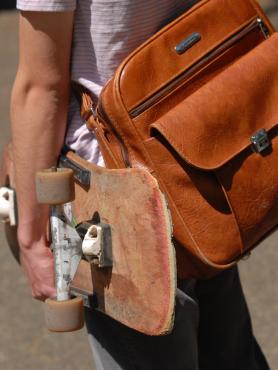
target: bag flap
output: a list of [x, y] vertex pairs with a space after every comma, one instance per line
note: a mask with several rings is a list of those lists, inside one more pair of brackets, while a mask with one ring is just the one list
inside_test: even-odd
[[268, 131], [278, 125], [278, 34], [274, 32], [272, 36], [225, 70], [162, 117], [158, 121], [151, 125], [152, 135], [155, 136], [155, 129], [159, 132], [185, 161], [194, 166], [206, 170], [212, 170], [220, 167], [242, 151], [251, 145], [250, 138], [261, 129]]
[[[204, 0], [199, 2], [191, 9], [176, 20], [165, 27], [133, 52], [122, 64], [118, 72], [118, 82], [121, 96], [128, 111], [132, 110], [139, 104], [149, 97], [182, 73], [220, 44], [232, 35], [237, 32], [258, 16], [257, 12], [253, 5], [250, 1], [234, 0], [218, 1], [220, 0]], [[188, 47], [185, 52], [180, 54], [176, 52], [175, 47], [185, 40], [191, 45], [192, 38], [195, 33], [199, 34], [200, 38], [196, 43], [192, 42], [192, 47]]]

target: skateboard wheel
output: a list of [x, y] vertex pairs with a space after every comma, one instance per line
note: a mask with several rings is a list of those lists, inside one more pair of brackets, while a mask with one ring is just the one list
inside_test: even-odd
[[72, 169], [60, 168], [55, 169], [49, 169], [37, 172], [36, 177], [36, 187], [37, 199], [39, 203], [47, 204], [52, 205], [57, 205], [67, 203], [73, 201], [75, 196], [74, 193], [74, 175]]
[[5, 235], [10, 249], [14, 257], [19, 264], [20, 262], [20, 249], [17, 238], [17, 226], [11, 226], [8, 221], [7, 223], [4, 224]]
[[69, 332], [78, 330], [82, 328], [84, 323], [83, 300], [80, 296], [75, 298], [63, 301], [58, 301], [55, 299], [47, 299], [44, 304], [45, 320], [48, 330], [55, 332]]

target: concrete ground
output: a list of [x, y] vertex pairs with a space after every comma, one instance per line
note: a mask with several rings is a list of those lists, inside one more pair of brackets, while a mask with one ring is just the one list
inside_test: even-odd
[[[31, 300], [26, 280], [18, 265], [12, 258], [5, 241], [2, 225], [0, 231], [0, 294], [1, 298], [0, 313], [0, 369], [11, 370], [21, 370], [25, 369], [34, 370], [69, 370], [80, 369], [84, 370], [95, 369], [87, 341], [85, 330], [76, 333], [64, 334], [52, 334], [45, 329], [43, 320], [42, 303]], [[271, 236], [258, 248], [253, 252], [250, 259], [240, 263], [242, 281], [253, 319], [254, 330], [259, 342], [262, 346], [270, 364], [272, 370], [278, 369], [278, 323], [278, 253], [277, 249], [278, 237], [277, 233]], [[17, 58], [17, 13], [13, 11], [0, 12], [0, 146], [0, 151], [9, 136], [8, 117], [9, 95], [16, 68]], [[268, 7], [273, 20], [278, 26], [278, 1], [262, 1], [263, 5]]]

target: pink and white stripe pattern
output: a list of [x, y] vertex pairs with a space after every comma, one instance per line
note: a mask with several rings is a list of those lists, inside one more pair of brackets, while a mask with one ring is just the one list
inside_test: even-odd
[[[19, 10], [40, 11], [76, 11], [73, 37], [72, 60], [72, 79], [87, 87], [97, 98], [103, 86], [113, 74], [116, 68], [128, 54], [162, 27], [190, 7], [198, 0], [17, 0], [17, 6]], [[95, 138], [86, 128], [80, 118], [78, 106], [73, 95], [69, 110], [69, 122], [66, 143], [86, 159], [103, 166], [103, 161]]]

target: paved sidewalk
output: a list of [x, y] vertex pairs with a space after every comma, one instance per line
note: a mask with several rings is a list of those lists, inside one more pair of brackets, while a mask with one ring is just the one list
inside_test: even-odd
[[[1, 301], [0, 310], [0, 369], [11, 370], [72, 370], [79, 369], [84, 370], [95, 369], [93, 365], [85, 331], [67, 334], [51, 334], [44, 327], [42, 308], [42, 304], [31, 299], [25, 278], [17, 264], [12, 258], [5, 242], [2, 225], [0, 231], [0, 277], [1, 281], [0, 290]], [[253, 253], [251, 259], [240, 263], [240, 267], [243, 284], [248, 300], [253, 319], [255, 333], [267, 356], [273, 370], [278, 369], [278, 278], [278, 253], [277, 249], [278, 235], [274, 233], [264, 244]], [[8, 105], [10, 91], [15, 72], [17, 60], [17, 15], [15, 11], [0, 12], [0, 133], [0, 151], [9, 136], [8, 123]], [[264, 6], [269, 6], [271, 16], [278, 26], [278, 1], [263, 1]]]

